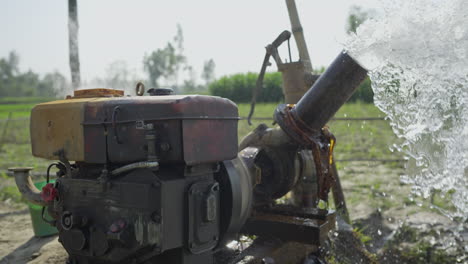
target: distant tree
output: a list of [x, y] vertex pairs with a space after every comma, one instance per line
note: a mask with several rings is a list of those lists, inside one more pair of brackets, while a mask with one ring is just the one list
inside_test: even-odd
[[137, 82], [143, 80], [135, 72], [130, 69], [125, 61], [119, 60], [113, 62], [107, 67], [105, 77], [104, 79], [100, 79], [94, 80], [94, 83], [99, 84], [104, 87], [124, 90], [126, 94], [135, 95], [135, 86]]
[[202, 79], [205, 81], [205, 85], [208, 86], [215, 78], [215, 63], [213, 59], [211, 59], [209, 60], [204, 62], [203, 71], [201, 75]]
[[180, 24], [177, 24], [177, 30], [176, 34], [173, 39], [173, 44], [175, 48], [174, 60], [175, 64], [174, 71], [173, 75], [169, 77], [174, 82], [174, 86], [178, 86], [179, 77], [181, 69], [182, 70], [187, 70], [187, 59], [185, 55], [184, 54], [184, 39], [183, 32], [182, 28]]
[[56, 71], [56, 72], [51, 73], [47, 73], [42, 80], [41, 83], [42, 88], [40, 88], [41, 92], [41, 96], [49, 96], [53, 94], [59, 97], [64, 97], [67, 95], [71, 94], [73, 89], [72, 88], [64, 75]]
[[19, 70], [19, 63], [20, 59], [17, 53], [11, 50], [7, 58], [0, 58], [0, 96], [11, 96], [30, 95], [34, 95], [36, 87], [39, 82], [39, 78], [37, 74], [35, 74], [30, 71], [26, 73], [21, 74]]
[[121, 89], [128, 85], [128, 81], [130, 73], [128, 69], [127, 63], [124, 61], [114, 61], [107, 67], [106, 72], [106, 77], [105, 79], [106, 83], [106, 87], [118, 89]]
[[65, 88], [68, 87], [66, 83], [66, 78], [58, 72], [49, 74], [47, 74], [41, 79], [39, 75], [30, 70], [24, 73], [20, 72], [19, 67], [20, 59], [16, 52], [13, 51], [9, 53], [8, 58], [0, 58], [0, 96], [4, 97], [11, 96], [39, 96], [52, 97], [57, 94], [56, 88], [60, 86]]
[[183, 35], [182, 30], [179, 24], [177, 28], [177, 33], [172, 42], [168, 42], [165, 47], [152, 52], [148, 55], [145, 55], [143, 62], [145, 71], [147, 72], [150, 84], [153, 87], [158, 87], [160, 79], [163, 78], [167, 80], [173, 80], [177, 85], [177, 79], [180, 71], [186, 62], [186, 58], [183, 53]]
[[5, 81], [7, 80], [18, 73], [19, 71], [18, 67], [19, 63], [19, 58], [18, 54], [14, 51], [11, 51], [8, 56], [8, 58], [1, 58], [0, 61], [0, 81]]
[[186, 70], [188, 74], [188, 79], [184, 80], [183, 83], [182, 87], [184, 95], [185, 94], [192, 94], [200, 92], [205, 89], [204, 88], [204, 87], [200, 85], [197, 85], [196, 76], [196, 72], [193, 68], [192, 66], [187, 66]]

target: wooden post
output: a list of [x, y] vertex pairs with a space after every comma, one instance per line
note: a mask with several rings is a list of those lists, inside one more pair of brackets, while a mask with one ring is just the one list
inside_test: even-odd
[[74, 90], [78, 89], [81, 85], [80, 70], [79, 54], [78, 43], [78, 32], [79, 26], [78, 22], [77, 5], [77, 0], [68, 0], [68, 12], [69, 18], [68, 22], [69, 40], [69, 60], [71, 72], [72, 85]]
[[304, 72], [312, 72], [313, 69], [309, 55], [303, 32], [303, 29], [300, 22], [298, 12], [296, 6], [295, 0], [286, 0], [286, 3], [291, 24], [292, 33], [293, 33], [299, 53], [300, 62], [301, 60], [304, 64]]
[[12, 116], [12, 112], [9, 112], [8, 117], [5, 124], [3, 128], [2, 134], [0, 138], [0, 152], [1, 150], [3, 145], [5, 141], [7, 131], [8, 131], [9, 122], [11, 121]]
[[332, 186], [332, 190], [333, 198], [337, 214], [343, 219], [346, 223], [351, 224], [351, 223], [348, 210], [346, 204], [344, 194], [339, 177], [338, 171], [336, 167], [336, 162], [334, 159], [332, 166], [332, 173], [334, 177], [335, 181], [333, 185]]

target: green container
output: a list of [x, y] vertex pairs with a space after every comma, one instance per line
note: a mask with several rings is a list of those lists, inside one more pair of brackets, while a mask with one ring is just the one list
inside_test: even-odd
[[[42, 206], [37, 205], [29, 203], [27, 203], [28, 205], [31, 217], [34, 233], [36, 237], [43, 237], [53, 235], [59, 233], [56, 227], [49, 224], [42, 219]], [[47, 184], [46, 180], [41, 182], [35, 183], [36, 188], [40, 190]], [[48, 220], [54, 220], [48, 213], [47, 207], [45, 209], [44, 214], [44, 218]], [[48, 183], [53, 183], [56, 181], [52, 180]]]

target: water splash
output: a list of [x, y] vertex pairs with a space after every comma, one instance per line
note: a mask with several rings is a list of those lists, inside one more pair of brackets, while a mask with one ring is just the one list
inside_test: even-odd
[[402, 176], [402, 180], [414, 185], [414, 191], [427, 198], [433, 190], [439, 190], [452, 195], [452, 201], [457, 209], [457, 215], [468, 219], [468, 6], [464, 0], [393, 0], [382, 2], [384, 12], [378, 17], [365, 22], [347, 42], [346, 49], [361, 65], [370, 70], [369, 75], [371, 79], [375, 104], [388, 116], [394, 132], [403, 142], [393, 147], [408, 156], [407, 175]]

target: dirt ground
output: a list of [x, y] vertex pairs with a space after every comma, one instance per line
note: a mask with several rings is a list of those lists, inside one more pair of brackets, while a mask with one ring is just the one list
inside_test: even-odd
[[7, 201], [0, 203], [0, 264], [15, 263], [15, 264], [28, 263], [35, 263], [33, 264], [46, 263], [52, 264], [59, 263], [65, 263], [66, 259], [66, 253], [62, 246], [58, 243], [56, 235], [43, 238], [38, 238], [34, 237], [28, 208], [24, 205], [12, 204]]
[[[417, 242], [425, 240], [434, 248], [439, 247], [456, 259], [456, 263], [468, 263], [466, 256], [468, 249], [468, 231], [467, 224], [457, 224], [447, 217], [432, 209], [407, 199], [411, 187], [400, 184], [398, 178], [403, 169], [382, 164], [350, 163], [340, 166], [340, 174], [354, 228], [365, 235], [370, 240], [365, 243], [368, 250], [379, 257], [379, 263], [410, 263], [406, 259], [393, 255], [386, 255], [385, 246], [390, 241], [402, 238], [402, 232], [398, 232], [403, 226], [420, 234], [430, 234], [415, 237], [403, 238], [403, 241], [398, 241], [397, 249], [405, 251], [405, 246], [413, 245]], [[52, 264], [65, 263], [67, 258], [65, 251], [57, 240], [57, 236], [38, 238], [34, 237], [29, 212], [26, 206], [6, 200], [0, 203], [0, 264], [13, 263], [48, 263]], [[424, 262], [413, 262], [416, 263], [438, 263], [436, 258], [432, 256]], [[421, 253], [426, 256], [425, 252]]]

